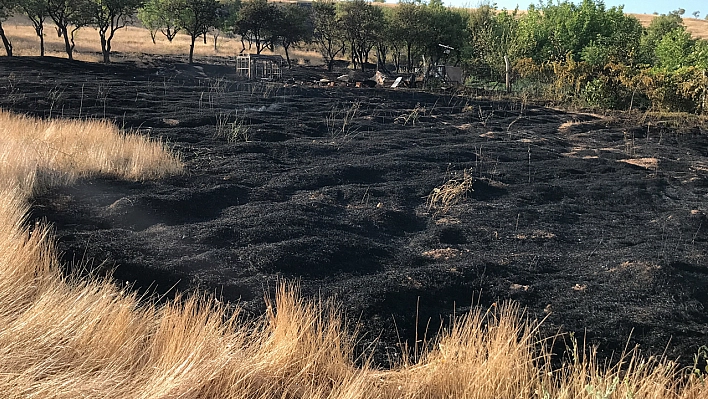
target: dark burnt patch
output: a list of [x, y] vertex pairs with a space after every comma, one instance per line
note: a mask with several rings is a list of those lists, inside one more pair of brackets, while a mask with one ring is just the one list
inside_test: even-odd
[[[376, 360], [382, 364], [399, 339], [412, 345], [429, 324], [429, 337], [454, 314], [511, 299], [518, 301], [530, 318], [544, 319], [542, 333], [572, 332], [599, 346], [601, 356], [621, 352], [633, 331], [630, 346], [637, 342], [646, 354], [663, 354], [689, 365], [698, 346], [705, 344], [705, 327], [708, 323], [705, 260], [708, 231], [706, 213], [708, 140], [703, 130], [681, 131], [568, 112], [520, 102], [406, 90], [315, 87], [309, 84], [256, 83], [237, 80], [230, 65], [203, 65], [203, 75], [187, 64], [155, 57], [138, 62], [121, 61], [109, 66], [50, 58], [4, 57], [0, 63], [0, 106], [11, 111], [52, 118], [104, 118], [167, 142], [185, 160], [186, 174], [152, 182], [126, 182], [96, 177], [35, 197], [28, 224], [46, 220], [55, 226], [62, 262], [69, 273], [113, 274], [119, 284], [132, 284], [135, 289], [170, 296], [179, 291], [199, 289], [236, 302], [255, 315], [263, 311], [262, 296], [284, 278], [298, 281], [306, 297], [333, 296], [368, 339], [380, 338]], [[465, 169], [474, 177], [473, 190], [445, 214], [430, 214], [425, 200], [434, 189]], [[250, 137], [232, 141], [217, 134], [220, 120], [248, 125]], [[294, 77], [328, 76], [326, 70], [295, 69]], [[358, 103], [358, 112], [345, 127], [341, 112]], [[641, 158], [655, 158], [657, 167], [642, 167]], [[415, 108], [421, 112], [417, 120], [403, 121]], [[51, 89], [56, 102], [47, 101]], [[629, 146], [625, 134], [634, 134]]]

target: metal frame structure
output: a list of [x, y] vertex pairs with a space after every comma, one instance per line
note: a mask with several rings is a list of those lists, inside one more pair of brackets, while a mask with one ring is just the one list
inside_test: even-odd
[[236, 56], [236, 70], [237, 74], [252, 80], [260, 79], [267, 80], [280, 80], [282, 77], [282, 66], [284, 62], [283, 58], [279, 55], [244, 54]]

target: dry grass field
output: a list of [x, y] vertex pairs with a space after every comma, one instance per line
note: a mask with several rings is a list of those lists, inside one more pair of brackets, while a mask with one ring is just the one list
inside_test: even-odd
[[[130, 26], [117, 32], [112, 44], [112, 60], [129, 59], [133, 60], [154, 55], [178, 56], [188, 54], [190, 42], [189, 35], [179, 33], [171, 43], [159, 31], [156, 36], [156, 44], [152, 42], [149, 31], [141, 27], [135, 26]], [[14, 47], [14, 55], [21, 56], [38, 56], [40, 52], [39, 47], [39, 40], [29, 21], [22, 17], [17, 16], [3, 24], [6, 34], [12, 42]], [[235, 57], [242, 49], [240, 40], [222, 35], [217, 39], [217, 50], [214, 49], [213, 37], [209, 35], [206, 45], [201, 38], [195, 42], [195, 55], [197, 59], [207, 57]], [[102, 62], [99, 34], [95, 28], [82, 28], [76, 32], [76, 45], [74, 58], [81, 61], [96, 62]], [[47, 56], [66, 57], [63, 39], [57, 36], [52, 23], [46, 23], [45, 28], [45, 50]], [[318, 65], [322, 63], [321, 56], [314, 52], [290, 50], [290, 58], [297, 63]], [[281, 49], [276, 49], [275, 54], [285, 55]], [[246, 52], [248, 52], [248, 43], [246, 43]]]

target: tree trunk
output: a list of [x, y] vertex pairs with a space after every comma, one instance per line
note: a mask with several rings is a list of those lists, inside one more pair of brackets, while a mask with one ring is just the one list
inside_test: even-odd
[[73, 49], [71, 45], [68, 31], [66, 27], [60, 27], [60, 32], [64, 39], [65, 45], [65, 49], [67, 53], [69, 60], [73, 60]]
[[43, 32], [43, 23], [39, 22], [41, 23], [35, 25], [35, 31], [40, 41], [40, 57], [44, 57], [45, 55], [44, 41]]
[[1, 21], [0, 24], [0, 38], [1, 38], [6, 51], [8, 57], [12, 57], [13, 53], [12, 52], [13, 48], [11, 43], [7, 37], [6, 37]]
[[288, 66], [289, 69], [292, 69], [291, 61], [289, 57], [289, 46], [283, 45], [283, 46], [285, 53]]
[[407, 71], [408, 73], [412, 73], [412, 47], [410, 43], [408, 43], [407, 46]]
[[153, 44], [156, 44], [156, 34], [157, 32], [153, 30], [150, 30], [150, 33]]
[[103, 57], [103, 62], [107, 64], [110, 63], [110, 41], [106, 40], [105, 35], [104, 33], [100, 38], [101, 40], [101, 49]]
[[203, 35], [203, 42], [206, 46], [207, 42], [207, 35], [206, 31]]
[[189, 64], [192, 64], [193, 62], [193, 56], [196, 38], [196, 36], [195, 35], [191, 35], [191, 41], [189, 55]]

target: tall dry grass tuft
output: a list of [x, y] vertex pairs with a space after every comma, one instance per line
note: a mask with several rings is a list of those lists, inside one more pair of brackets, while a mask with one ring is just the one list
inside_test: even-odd
[[407, 362], [391, 381], [388, 397], [393, 397], [396, 392], [403, 398], [503, 398], [530, 397], [528, 392], [533, 392], [538, 369], [534, 361], [534, 353], [536, 338], [534, 326], [522, 322], [517, 305], [505, 304], [498, 308], [494, 307], [486, 312], [474, 311], [455, 321], [448, 331], [442, 331], [439, 338], [425, 351], [417, 364]]
[[121, 132], [115, 125], [103, 120], [46, 120], [13, 114], [0, 109], [0, 135], [2, 142], [0, 149], [0, 184], [4, 187], [17, 187], [26, 195], [31, 195], [31, 191], [43, 190], [53, 185], [70, 183], [77, 178], [95, 175], [105, 175], [134, 180], [155, 178], [180, 172], [182, 167], [179, 159], [167, 152], [163, 144], [149, 140], [138, 134]]
[[517, 305], [507, 304], [484, 311], [477, 309], [451, 323], [451, 327], [388, 371], [373, 368], [365, 359], [357, 363], [353, 353], [355, 343], [334, 304], [302, 300], [296, 287], [280, 284], [273, 299], [265, 299], [269, 309], [263, 317], [249, 318], [215, 300], [199, 296], [181, 297], [159, 306], [108, 280], [86, 279], [61, 276], [50, 230], [44, 226], [28, 226], [25, 219], [31, 194], [55, 184], [67, 183], [80, 176], [104, 174], [131, 179], [157, 177], [182, 170], [178, 160], [165, 151], [164, 145], [133, 135], [125, 135], [106, 122], [46, 121], [0, 112], [0, 180], [6, 189], [0, 190], [0, 393], [3, 398], [113, 398], [117, 399], [190, 398], [266, 399], [299, 398], [361, 399], [366, 398], [536, 398], [540, 399], [681, 398], [706, 398], [707, 388], [699, 377], [684, 378], [674, 363], [632, 355], [609, 367], [599, 363], [593, 352], [579, 353], [575, 342], [572, 359], [564, 366], [553, 369], [535, 323], [526, 322]]

